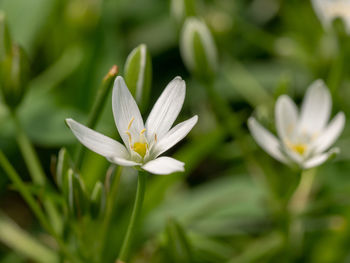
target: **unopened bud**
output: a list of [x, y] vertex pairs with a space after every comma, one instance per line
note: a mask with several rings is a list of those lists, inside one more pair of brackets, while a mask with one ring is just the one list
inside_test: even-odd
[[171, 14], [175, 19], [178, 24], [182, 24], [187, 17], [195, 16], [196, 14], [195, 1], [193, 0], [171, 0]]
[[151, 58], [147, 48], [145, 44], [141, 44], [132, 51], [129, 55], [126, 61], [124, 75], [126, 84], [140, 107], [143, 111], [147, 106], [148, 102], [151, 88], [152, 76], [152, 67]]
[[85, 214], [87, 210], [88, 206], [88, 201], [86, 196], [85, 187], [81, 179], [78, 174], [74, 173], [73, 169], [69, 169], [66, 175], [63, 179], [62, 189], [68, 208], [69, 214], [73, 216], [78, 218]]
[[188, 18], [185, 22], [181, 33], [180, 46], [181, 55], [185, 65], [191, 73], [203, 80], [207, 80], [212, 78], [216, 71], [218, 62], [217, 61], [217, 51], [216, 46], [214, 40], [210, 31], [204, 22], [196, 18]]
[[[319, 18], [324, 27], [328, 30], [332, 28], [334, 20], [339, 20], [335, 26], [336, 31], [340, 30], [341, 31], [350, 34], [350, 19], [349, 21], [350, 15], [350, 2], [347, 0], [328, 1], [322, 0], [312, 0], [312, 4], [316, 14]], [[342, 23], [339, 22], [342, 21]]]
[[58, 154], [56, 170], [56, 182], [59, 188], [62, 188], [63, 180], [63, 176], [67, 174], [68, 170], [72, 168], [72, 161], [66, 149], [65, 148], [61, 148]]
[[5, 103], [12, 109], [14, 109], [19, 105], [22, 100], [27, 89], [29, 73], [29, 67], [27, 58], [23, 50], [18, 45], [13, 45], [10, 54], [4, 57], [0, 62], [0, 83]]
[[2, 60], [11, 53], [11, 45], [12, 47], [11, 39], [6, 21], [6, 18], [5, 13], [4, 13], [0, 11], [0, 60]]
[[93, 218], [96, 218], [102, 215], [105, 210], [106, 202], [106, 192], [104, 186], [101, 182], [97, 182], [95, 186], [91, 195], [90, 202], [90, 211]]

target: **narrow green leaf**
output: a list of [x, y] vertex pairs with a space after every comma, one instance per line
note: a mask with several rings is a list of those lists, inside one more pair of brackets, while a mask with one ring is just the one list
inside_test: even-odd
[[178, 222], [177, 222], [173, 219], [169, 219], [169, 220], [166, 227], [167, 241], [167, 250], [171, 259], [172, 259], [172, 262], [177, 263], [182, 263], [184, 262], [189, 263], [193, 262], [192, 251], [192, 249], [186, 234], [184, 230]]
[[52, 250], [45, 246], [35, 239], [22, 229], [14, 222], [9, 218], [3, 214], [0, 213], [0, 241], [2, 242], [12, 249], [35, 262], [40, 262], [45, 263], [49, 262], [52, 263], [59, 262], [58, 255]]

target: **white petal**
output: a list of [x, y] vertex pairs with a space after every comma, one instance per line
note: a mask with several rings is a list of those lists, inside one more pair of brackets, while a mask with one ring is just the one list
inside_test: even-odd
[[[129, 146], [129, 138], [127, 134], [128, 128], [130, 128], [129, 131], [133, 139], [135, 138], [139, 138], [141, 130], [143, 130], [144, 126], [142, 118], [138, 107], [134, 99], [126, 85], [124, 79], [119, 76], [115, 79], [112, 97], [112, 105], [113, 113], [116, 125], [119, 133], [125, 144], [125, 145]], [[133, 120], [132, 124], [128, 127], [132, 120]]]
[[308, 169], [313, 167], [321, 165], [323, 163], [328, 160], [330, 156], [338, 152], [339, 152], [338, 148], [334, 148], [329, 151], [325, 153], [317, 155], [306, 161], [303, 166], [304, 169]]
[[281, 162], [288, 164], [289, 163], [285, 156], [283, 154], [280, 149], [280, 144], [277, 138], [271, 133], [259, 124], [255, 119], [251, 117], [248, 121], [248, 126], [251, 133], [257, 144], [273, 157]]
[[339, 112], [333, 119], [330, 123], [326, 128], [316, 140], [314, 146], [315, 144], [315, 151], [318, 152], [318, 153], [328, 149], [337, 139], [340, 135], [343, 130], [345, 123], [345, 116], [343, 112]]
[[167, 133], [173, 124], [177, 117], [182, 107], [185, 97], [186, 86], [184, 81], [179, 77], [177, 77], [169, 83], [157, 101], [152, 110], [147, 120], [146, 125], [146, 131], [148, 140], [151, 141], [154, 139], [155, 133], [159, 141]]
[[320, 132], [326, 125], [329, 119], [331, 111], [332, 103], [330, 92], [322, 80], [316, 80], [308, 89], [305, 96], [302, 106], [301, 110], [300, 125], [300, 129], [312, 133]]
[[140, 166], [141, 164], [124, 158], [114, 157], [110, 157], [112, 158], [108, 158], [109, 161], [113, 163], [117, 164], [121, 166]]
[[80, 142], [85, 146], [91, 150], [105, 157], [111, 157], [128, 158], [129, 154], [127, 150], [123, 145], [116, 141], [110, 138], [87, 127], [77, 122], [72, 119], [66, 119], [66, 123]]
[[180, 123], [171, 129], [159, 142], [155, 144], [155, 147], [153, 151], [152, 156], [156, 157], [158, 156], [172, 147], [184, 138], [192, 129], [197, 122], [198, 121], [198, 117], [197, 115], [185, 121]]
[[278, 99], [276, 103], [275, 110], [275, 115], [277, 132], [280, 138], [283, 140], [291, 138], [298, 121], [298, 110], [295, 104], [290, 98], [290, 97], [286, 95], [281, 95]]
[[184, 171], [184, 163], [172, 158], [168, 157], [162, 157], [158, 158], [148, 162], [144, 165], [141, 168], [153, 174], [165, 175], [168, 174], [176, 172], [180, 172]]

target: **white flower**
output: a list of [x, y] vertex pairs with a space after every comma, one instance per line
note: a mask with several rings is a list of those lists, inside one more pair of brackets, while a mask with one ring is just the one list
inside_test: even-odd
[[112, 97], [112, 105], [115, 122], [119, 133], [125, 145], [125, 146], [120, 143], [85, 126], [71, 119], [65, 119], [68, 125], [74, 134], [81, 143], [91, 150], [105, 157], [111, 162], [123, 166], [137, 166], [153, 174], [169, 174], [175, 172], [184, 170], [184, 163], [169, 157], [158, 157], [185, 137], [194, 126], [198, 119], [197, 115], [171, 128], [181, 109], [184, 101], [186, 88], [185, 83], [179, 76], [169, 83], [154, 106], [145, 124], [144, 123], [137, 105], [122, 77], [118, 76], [115, 80]]
[[344, 22], [347, 31], [350, 35], [350, 1], [348, 0], [312, 0], [312, 3], [315, 11], [320, 20], [324, 27], [328, 29], [332, 27], [332, 23], [334, 19], [338, 17], [342, 19]]
[[275, 119], [278, 138], [263, 127], [252, 117], [248, 120], [248, 126], [256, 142], [268, 153], [273, 157], [283, 163], [291, 165], [296, 164], [303, 169], [305, 169], [317, 166], [326, 161], [337, 149], [332, 149], [327, 152], [326, 151], [336, 140], [342, 132], [345, 122], [345, 116], [343, 112], [338, 113], [328, 125], [328, 121], [330, 117], [332, 104], [331, 96], [323, 81], [317, 80], [309, 87], [307, 91], [299, 113], [296, 105], [287, 95], [283, 95], [278, 98], [275, 107]]

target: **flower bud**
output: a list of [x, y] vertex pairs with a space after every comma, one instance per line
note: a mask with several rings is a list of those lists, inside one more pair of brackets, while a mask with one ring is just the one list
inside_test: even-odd
[[150, 93], [152, 78], [152, 69], [151, 58], [147, 48], [145, 44], [141, 44], [132, 51], [127, 58], [124, 71], [125, 81], [132, 94], [140, 107], [143, 111], [147, 106], [148, 102]]
[[69, 169], [66, 174], [66, 175], [63, 179], [62, 191], [65, 199], [67, 203], [68, 209], [69, 214], [73, 216], [78, 218], [85, 214], [87, 210], [88, 206], [88, 201], [86, 196], [85, 187], [81, 179], [78, 174], [74, 173], [73, 169]]
[[2, 60], [11, 53], [11, 47], [12, 45], [10, 36], [8, 28], [6, 21], [6, 17], [4, 13], [0, 11], [0, 60]]
[[106, 203], [106, 192], [103, 184], [100, 181], [96, 183], [91, 195], [90, 202], [90, 211], [93, 218], [96, 218], [102, 215], [105, 209]]
[[170, 5], [171, 10], [171, 14], [175, 19], [178, 24], [182, 24], [187, 17], [195, 16], [196, 14], [195, 1], [193, 0], [171, 0], [171, 7]]
[[183, 61], [188, 70], [202, 80], [206, 81], [211, 79], [215, 73], [218, 64], [217, 59], [217, 51], [215, 43], [210, 31], [204, 22], [196, 18], [188, 18], [185, 22], [181, 33], [180, 42], [180, 49]]
[[56, 182], [59, 188], [62, 188], [63, 180], [63, 176], [66, 175], [69, 169], [72, 168], [72, 161], [66, 149], [65, 148], [61, 148], [58, 154], [57, 164], [56, 169]]
[[349, 21], [350, 13], [349, 11], [350, 7], [350, 2], [347, 0], [328, 1], [322, 0], [311, 0], [312, 4], [316, 14], [327, 31], [332, 28], [334, 20], [339, 20], [338, 25], [336, 25], [336, 31], [340, 30], [345, 33], [350, 34], [350, 19]]
[[22, 100], [27, 88], [29, 74], [29, 67], [26, 55], [24, 53], [23, 49], [16, 45], [13, 45], [10, 54], [4, 57], [0, 62], [0, 84], [4, 99], [5, 103], [12, 109], [14, 109], [19, 105]]

